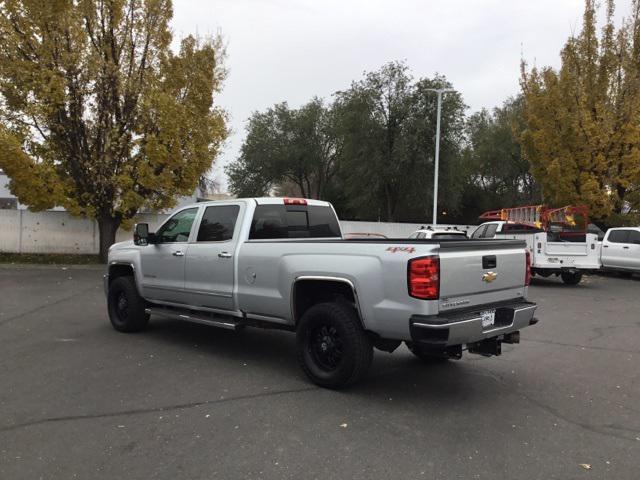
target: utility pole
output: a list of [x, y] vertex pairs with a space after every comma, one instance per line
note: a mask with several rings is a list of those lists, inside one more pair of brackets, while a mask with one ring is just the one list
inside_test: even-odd
[[441, 115], [442, 97], [443, 93], [456, 91], [453, 89], [426, 89], [437, 93], [437, 114], [436, 137], [435, 152], [434, 185], [433, 210], [432, 224], [437, 226], [437, 213], [438, 191], [439, 167], [440, 131]]

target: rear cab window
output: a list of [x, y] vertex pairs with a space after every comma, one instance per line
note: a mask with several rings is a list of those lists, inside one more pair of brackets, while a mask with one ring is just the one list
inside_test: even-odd
[[538, 233], [543, 231], [543, 230], [530, 225], [515, 223], [505, 223], [502, 227], [502, 233]]
[[332, 208], [328, 205], [298, 205], [262, 204], [256, 206], [250, 229], [249, 239], [282, 239], [305, 238], [341, 238], [341, 233], [338, 221]]
[[435, 233], [430, 237], [433, 239], [449, 239], [462, 240], [467, 239], [467, 238], [466, 234], [462, 233]]

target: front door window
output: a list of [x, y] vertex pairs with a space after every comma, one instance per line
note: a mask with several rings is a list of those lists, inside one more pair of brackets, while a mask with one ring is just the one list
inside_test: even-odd
[[190, 232], [198, 211], [198, 208], [190, 208], [177, 213], [172, 217], [160, 228], [156, 234], [158, 243], [168, 243], [187, 242], [189, 238]]

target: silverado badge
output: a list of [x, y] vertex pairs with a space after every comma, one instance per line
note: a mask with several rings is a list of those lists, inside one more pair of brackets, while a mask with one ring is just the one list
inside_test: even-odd
[[484, 274], [483, 273], [482, 280], [485, 282], [490, 283], [494, 281], [497, 277], [498, 275], [496, 272], [490, 271]]

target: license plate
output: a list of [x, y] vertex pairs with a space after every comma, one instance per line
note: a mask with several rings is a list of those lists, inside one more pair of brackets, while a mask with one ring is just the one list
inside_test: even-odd
[[480, 312], [481, 321], [483, 330], [493, 326], [495, 323], [495, 315], [496, 311], [495, 309], [493, 310], [489, 310]]

